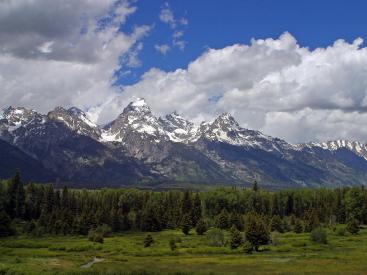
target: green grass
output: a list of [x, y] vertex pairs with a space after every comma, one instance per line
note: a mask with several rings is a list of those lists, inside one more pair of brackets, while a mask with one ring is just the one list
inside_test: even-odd
[[[206, 245], [206, 236], [198, 236], [193, 233], [186, 237], [179, 231], [166, 231], [155, 233], [151, 233], [155, 241], [153, 247], [143, 248], [143, 240], [147, 233], [128, 233], [115, 235], [105, 239], [104, 244], [94, 244], [88, 241], [86, 236], [52, 236], [37, 238], [30, 238], [23, 236], [0, 239], [0, 274], [133, 274], [160, 274], [164, 273], [179, 274], [326, 274], [364, 274], [367, 269], [367, 229], [362, 229], [358, 235], [337, 236], [334, 232], [328, 231], [328, 244], [320, 245], [311, 242], [307, 233], [301, 234], [290, 233], [280, 234], [276, 246], [269, 245], [261, 247], [261, 251], [250, 255], [244, 253], [240, 250], [232, 250], [228, 247], [211, 247]], [[179, 236], [183, 242], [177, 243], [178, 249], [172, 252], [168, 246], [169, 239]], [[95, 256], [105, 260], [87, 269], [81, 269], [82, 265], [91, 261]]]

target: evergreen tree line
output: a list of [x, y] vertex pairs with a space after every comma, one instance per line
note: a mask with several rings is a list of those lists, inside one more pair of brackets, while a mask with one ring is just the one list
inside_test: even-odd
[[360, 224], [367, 224], [367, 192], [363, 187], [328, 189], [306, 189], [272, 192], [259, 189], [256, 182], [253, 189], [224, 188], [201, 192], [184, 191], [174, 190], [161, 192], [130, 189], [77, 190], [65, 188], [55, 190], [52, 185], [43, 185], [31, 183], [23, 184], [18, 171], [13, 178], [0, 184], [0, 237], [14, 234], [15, 224], [23, 226], [23, 231], [31, 235], [54, 234], [81, 234], [86, 235], [101, 225], [108, 226], [112, 232], [121, 232], [130, 230], [143, 231], [156, 231], [180, 228], [185, 235], [195, 228], [197, 234], [204, 234], [208, 228], [230, 229], [233, 236], [233, 248], [243, 243], [238, 232], [246, 230], [246, 237], [255, 249], [268, 240], [269, 231], [283, 232], [292, 230], [296, 232], [310, 232], [321, 225], [332, 226], [347, 223], [350, 230], [358, 228]]

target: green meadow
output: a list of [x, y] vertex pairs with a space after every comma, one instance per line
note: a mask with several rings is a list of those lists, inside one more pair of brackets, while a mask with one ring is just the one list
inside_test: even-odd
[[[33, 238], [25, 236], [9, 237], [0, 239], [0, 274], [309, 274], [367, 274], [367, 228], [362, 228], [358, 234], [339, 236], [332, 230], [328, 230], [328, 244], [318, 244], [311, 241], [308, 233], [297, 234], [292, 232], [273, 235], [273, 244], [260, 247], [260, 251], [249, 254], [243, 253], [242, 248], [236, 249], [231, 249], [228, 244], [222, 247], [209, 247], [206, 235], [198, 236], [192, 229], [191, 234], [185, 236], [181, 231], [169, 230], [150, 233], [155, 241], [151, 247], [144, 247], [143, 241], [147, 233], [139, 232], [131, 232], [118, 234], [105, 238], [103, 244], [92, 243], [84, 236], [48, 236]], [[172, 252], [169, 246], [169, 242], [172, 238], [176, 240], [177, 249]], [[98, 258], [96, 262], [91, 264], [94, 258]], [[229, 239], [229, 231], [225, 235]]]

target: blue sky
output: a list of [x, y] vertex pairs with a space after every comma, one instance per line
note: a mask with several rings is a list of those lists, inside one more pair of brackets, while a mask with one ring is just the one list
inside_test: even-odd
[[[207, 0], [165, 1], [153, 0], [155, 1], [137, 1], [138, 10], [128, 19], [127, 24], [123, 26], [122, 30], [129, 30], [134, 26], [143, 24], [154, 25], [148, 36], [143, 40], [144, 48], [139, 56], [142, 61], [141, 66], [132, 70], [132, 74], [126, 75], [120, 79], [120, 84], [130, 84], [136, 82], [142, 74], [152, 67], [157, 67], [166, 71], [171, 71], [177, 68], [186, 68], [187, 64], [199, 56], [208, 48], [221, 48], [238, 43], [248, 44], [252, 38], [259, 38], [278, 37], [286, 31], [291, 33], [297, 40], [300, 45], [312, 49], [319, 47], [325, 47], [332, 44], [336, 40], [341, 38], [350, 42], [359, 37], [365, 38], [367, 34], [367, 18], [365, 14], [367, 7], [367, 1], [326, 0], [320, 1], [313, 0], [305, 1], [283, 0], [279, 1], [271, 0], [219, 0], [211, 1]], [[161, 10], [166, 7], [168, 2], [169, 8], [177, 19], [184, 18], [188, 19], [188, 25], [176, 28], [184, 32], [183, 38], [187, 43], [184, 51], [174, 47], [165, 55], [159, 54], [154, 48], [154, 44], [172, 44], [172, 35], [174, 30], [167, 24], [160, 21], [159, 16]]]

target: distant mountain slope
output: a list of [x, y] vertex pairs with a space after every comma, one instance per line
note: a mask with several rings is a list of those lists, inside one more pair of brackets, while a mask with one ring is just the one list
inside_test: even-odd
[[[39, 114], [35, 111], [20, 107], [9, 107], [0, 114], [0, 138], [17, 149], [18, 155], [13, 164], [23, 167], [29, 162], [37, 163], [53, 173], [55, 181], [82, 186], [94, 187], [151, 184], [159, 182], [217, 184], [251, 184], [255, 179], [265, 186], [273, 188], [317, 186], [359, 185], [367, 183], [367, 145], [357, 142], [349, 142], [344, 140], [294, 145], [283, 140], [265, 135], [258, 131], [242, 128], [230, 114], [224, 113], [211, 122], [205, 122], [197, 125], [185, 119], [175, 112], [164, 117], [157, 118], [143, 99], [137, 99], [122, 110], [121, 114], [113, 121], [102, 127], [90, 121], [83, 111], [74, 107], [69, 109], [58, 107], [46, 115]], [[30, 178], [36, 179], [36, 175], [30, 174]]]
[[20, 169], [22, 173], [22, 178], [26, 180], [32, 180], [40, 182], [45, 182], [54, 180], [55, 178], [53, 174], [47, 170], [45, 168], [40, 161], [31, 157], [16, 147], [1, 140], [0, 141], [0, 179], [7, 179], [13, 176], [16, 170]]

